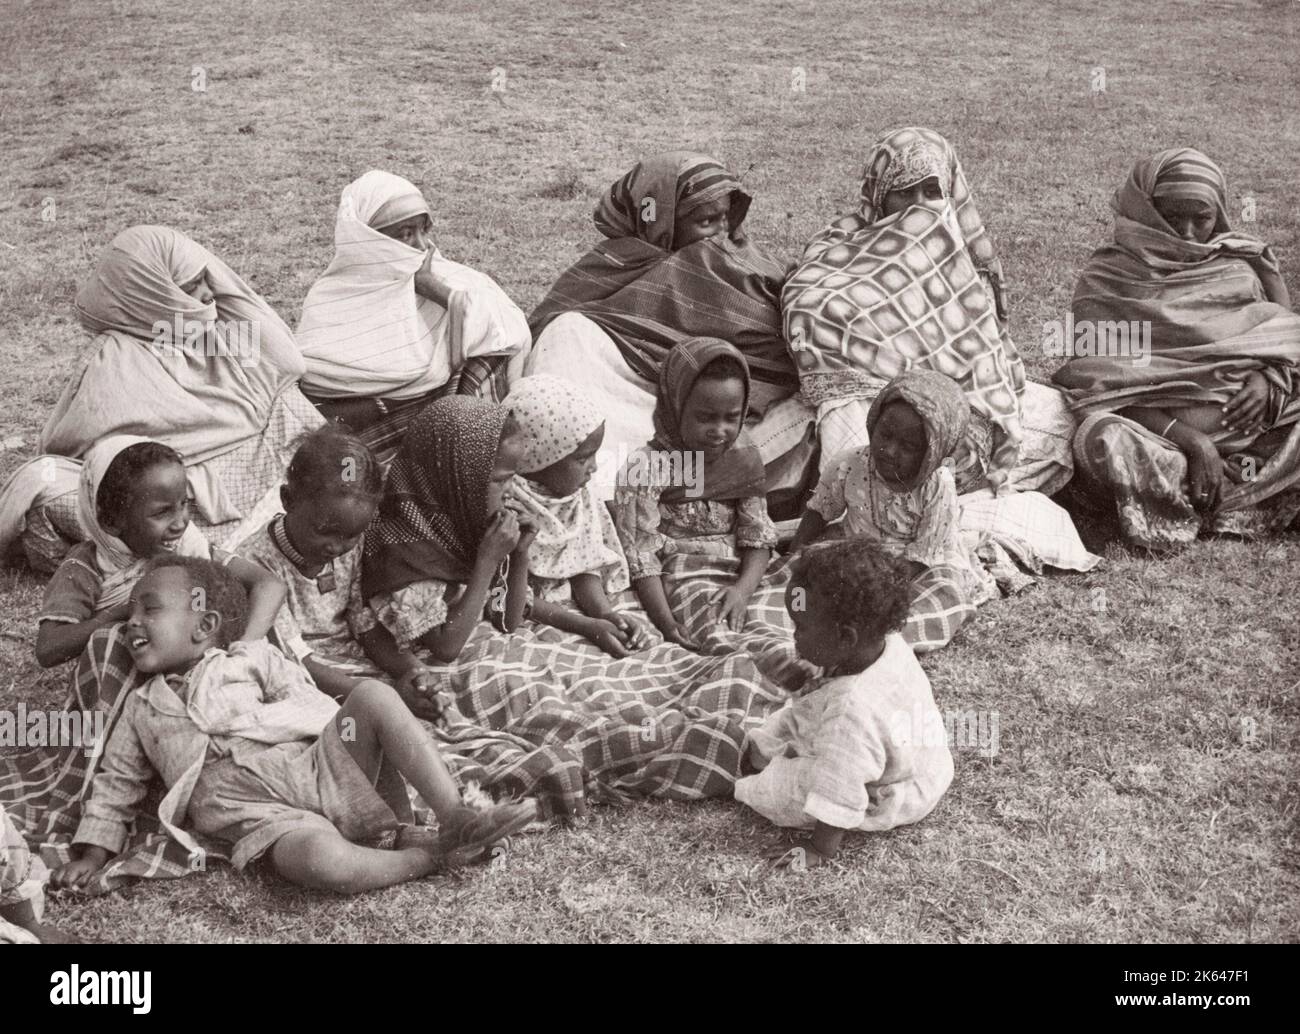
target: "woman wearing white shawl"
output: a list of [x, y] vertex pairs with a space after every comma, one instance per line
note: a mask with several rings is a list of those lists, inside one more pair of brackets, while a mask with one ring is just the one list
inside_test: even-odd
[[335, 257], [307, 294], [296, 336], [307, 366], [302, 388], [326, 415], [342, 419], [377, 451], [394, 448], [411, 416], [426, 402], [445, 393], [473, 394], [498, 399], [505, 394], [508, 356], [522, 361], [532, 342], [525, 316], [490, 277], [444, 258], [433, 243], [431, 210], [418, 188], [402, 177], [374, 169], [348, 185], [342, 192], [335, 227]]
[[75, 502], [82, 458], [97, 441], [125, 433], [154, 439], [175, 449], [183, 457], [194, 501], [194, 521], [211, 540], [221, 544], [268, 490], [279, 484], [296, 436], [321, 424], [321, 419], [296, 386], [304, 366], [290, 330], [269, 305], [217, 256], [173, 228], [137, 225], [116, 235], [77, 294], [75, 306], [80, 323], [97, 336], [92, 354], [68, 380], [40, 438], [40, 455], [14, 473], [0, 494], [0, 555], [19, 538], [33, 566], [50, 572], [74, 542], [87, 537], [76, 516]]

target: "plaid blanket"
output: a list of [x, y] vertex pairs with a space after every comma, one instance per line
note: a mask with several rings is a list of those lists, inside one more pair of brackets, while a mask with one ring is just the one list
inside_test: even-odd
[[[38, 748], [0, 758], [0, 803], [28, 843], [51, 869], [71, 860], [71, 841], [81, 817], [81, 808], [97, 770], [100, 754], [86, 746]], [[207, 838], [195, 835], [204, 853], [197, 856], [164, 833], [156, 813], [164, 791], [160, 780], [142, 803], [126, 849], [100, 872], [88, 892], [101, 895], [138, 878], [176, 878], [205, 868], [209, 861], [229, 858], [223, 847]], [[95, 632], [77, 665], [66, 709], [85, 711], [99, 710], [106, 714], [102, 744], [110, 737], [128, 696], [140, 683], [126, 648], [122, 624]]]

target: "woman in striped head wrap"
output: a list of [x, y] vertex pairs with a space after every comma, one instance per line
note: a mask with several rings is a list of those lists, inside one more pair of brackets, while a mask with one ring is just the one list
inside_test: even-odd
[[747, 240], [741, 230], [752, 200], [736, 176], [713, 157], [673, 150], [641, 161], [612, 185], [595, 208], [594, 223], [605, 239], [562, 275], [529, 319], [538, 341], [527, 365], [528, 373], [547, 373], [580, 383], [607, 418], [604, 455], [591, 485], [601, 498], [613, 496], [614, 476], [624, 454], [651, 437], [656, 385], [664, 358], [676, 344], [693, 337], [717, 337], [743, 352], [754, 380], [750, 405], [769, 478], [769, 499], [778, 500], [799, 494], [811, 459], [810, 412], [792, 399], [799, 383], [782, 334], [779, 301], [784, 268]]
[[[1261, 239], [1228, 226], [1226, 180], [1218, 166], [1198, 150], [1170, 149], [1138, 162], [1111, 202], [1115, 215], [1114, 242], [1095, 251], [1081, 275], [1072, 301], [1075, 332], [1092, 329], [1094, 346], [1068, 360], [1052, 378], [1069, 393], [1074, 411], [1087, 415], [1073, 443], [1085, 493], [1116, 500], [1123, 536], [1136, 545], [1162, 550], [1192, 541], [1200, 531], [1258, 535], [1286, 528], [1300, 508], [1300, 326], [1272, 251]], [[1115, 326], [1129, 329], [1127, 347], [1119, 349]]]

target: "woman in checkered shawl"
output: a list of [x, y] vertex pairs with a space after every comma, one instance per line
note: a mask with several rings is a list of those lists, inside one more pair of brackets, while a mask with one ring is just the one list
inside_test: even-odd
[[891, 379], [913, 366], [931, 369], [952, 378], [965, 390], [973, 416], [955, 460], [959, 490], [1004, 484], [1018, 463], [1022, 436], [1020, 397], [1025, 385], [1024, 365], [1006, 332], [1000, 266], [952, 145], [932, 130], [908, 127], [888, 134], [875, 145], [867, 159], [858, 210], [835, 221], [807, 245], [801, 264], [784, 287], [782, 299], [786, 336], [799, 368], [802, 394], [816, 407], [824, 468], [831, 456], [867, 444], [866, 417], [871, 401]]

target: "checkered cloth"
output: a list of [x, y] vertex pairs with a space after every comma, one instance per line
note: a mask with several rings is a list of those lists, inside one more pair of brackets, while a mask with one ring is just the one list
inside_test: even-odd
[[[32, 848], [52, 870], [72, 859], [71, 841], [81, 818], [82, 804], [88, 794], [98, 766], [99, 754], [89, 758], [86, 746], [41, 749], [0, 757], [0, 803]], [[201, 835], [194, 837], [206, 854], [196, 857], [164, 832], [156, 815], [165, 788], [158, 780], [140, 806], [126, 849], [106, 866], [87, 889], [92, 894], [103, 894], [138, 878], [172, 878], [184, 876], [216, 859], [228, 859], [225, 848]], [[95, 632], [77, 665], [72, 690], [65, 707], [82, 711], [101, 710], [105, 715], [103, 743], [110, 737], [129, 694], [141, 685], [125, 645], [122, 624]]]

